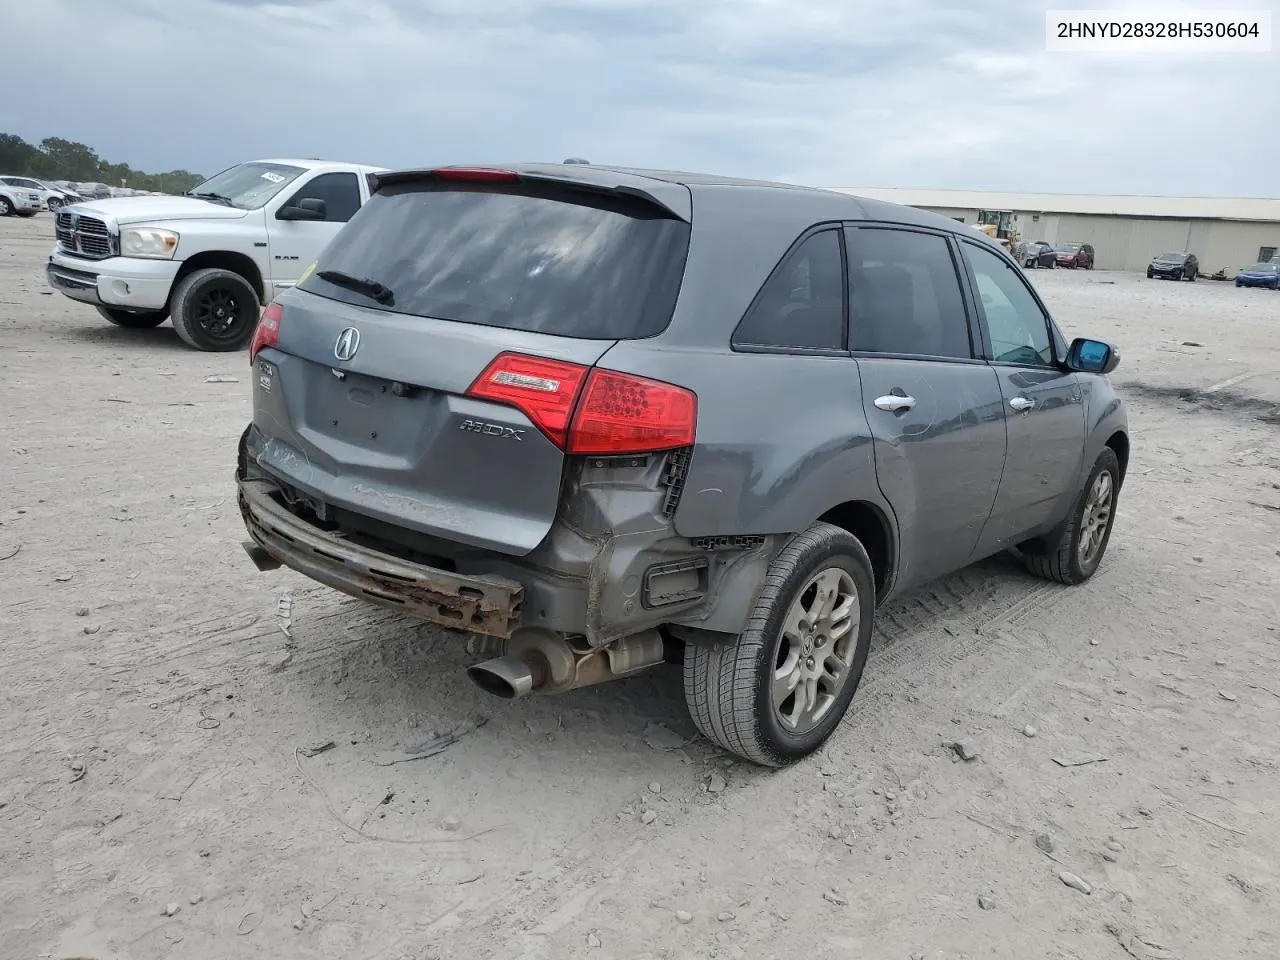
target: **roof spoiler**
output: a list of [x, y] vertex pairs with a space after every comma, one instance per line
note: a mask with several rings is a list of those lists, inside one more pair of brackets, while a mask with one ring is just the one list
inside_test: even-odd
[[385, 186], [418, 181], [449, 181], [467, 183], [552, 183], [566, 185], [585, 191], [638, 198], [659, 207], [680, 220], [690, 223], [692, 216], [692, 199], [688, 188], [682, 184], [621, 174], [609, 169], [570, 164], [563, 167], [563, 172], [539, 169], [457, 166], [407, 169], [368, 174], [371, 195]]

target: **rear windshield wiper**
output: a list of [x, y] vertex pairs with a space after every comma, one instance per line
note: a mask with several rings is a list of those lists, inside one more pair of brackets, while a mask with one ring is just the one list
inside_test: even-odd
[[386, 306], [392, 306], [395, 300], [393, 291], [383, 284], [373, 279], [357, 277], [337, 270], [322, 270], [315, 273], [318, 278], [330, 283], [362, 294]]
[[228, 206], [234, 206], [231, 198], [225, 196], [214, 192], [196, 192], [187, 194], [190, 196], [215, 202]]

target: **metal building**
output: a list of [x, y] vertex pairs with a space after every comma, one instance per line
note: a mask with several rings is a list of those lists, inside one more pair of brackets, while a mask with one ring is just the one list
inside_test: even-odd
[[1074, 242], [1093, 244], [1097, 268], [1139, 271], [1158, 253], [1180, 251], [1196, 253], [1204, 275], [1223, 270], [1229, 278], [1242, 268], [1280, 254], [1280, 199], [1071, 195], [893, 188], [835, 188], [840, 192], [919, 207], [968, 223], [995, 223], [1003, 231], [1014, 230], [1020, 238], [1052, 244]]

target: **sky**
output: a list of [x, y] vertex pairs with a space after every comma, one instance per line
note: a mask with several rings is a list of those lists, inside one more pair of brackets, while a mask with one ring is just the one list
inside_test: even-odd
[[[828, 187], [917, 187], [1037, 192], [1280, 197], [1280, 42], [1269, 53], [1197, 54], [1047, 53], [1045, 10], [1151, 8], [1148, 0], [604, 0], [45, 0], [5, 6], [6, 43], [0, 69], [0, 132], [84, 141], [105, 158], [152, 172], [183, 168], [209, 175], [243, 159], [308, 155], [388, 167], [565, 159], [757, 177]], [[1163, 0], [1160, 12], [1222, 8], [1268, 9], [1280, 29], [1280, 0]]]

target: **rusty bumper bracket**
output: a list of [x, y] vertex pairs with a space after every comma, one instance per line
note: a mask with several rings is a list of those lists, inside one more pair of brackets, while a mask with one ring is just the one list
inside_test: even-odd
[[[466, 631], [507, 639], [520, 624], [524, 586], [507, 578], [485, 575], [461, 575], [386, 555], [317, 528], [289, 512], [271, 495], [275, 485], [266, 480], [237, 480], [239, 503], [244, 523], [256, 547], [278, 562], [337, 590], [428, 621]], [[264, 566], [247, 543], [245, 548], [260, 570]]]

